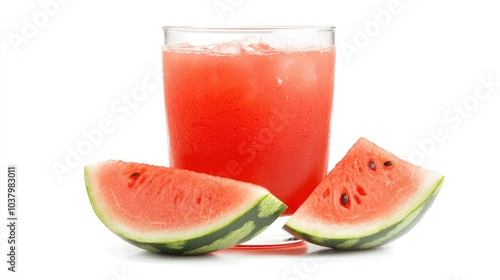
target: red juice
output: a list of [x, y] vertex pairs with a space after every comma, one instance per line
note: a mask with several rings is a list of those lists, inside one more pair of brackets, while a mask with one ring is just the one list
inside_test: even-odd
[[328, 162], [329, 140], [334, 84], [335, 46], [295, 50], [276, 50], [262, 44], [256, 50], [239, 48], [229, 53], [222, 53], [199, 47], [173, 46], [163, 47], [164, 88], [171, 166], [226, 177], [257, 184], [267, 188], [289, 207], [284, 214], [292, 214], [326, 175]]

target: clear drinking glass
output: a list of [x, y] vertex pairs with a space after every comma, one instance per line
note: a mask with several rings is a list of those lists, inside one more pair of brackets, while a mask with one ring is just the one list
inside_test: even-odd
[[164, 26], [163, 65], [165, 104], [171, 166], [250, 182], [265, 187], [288, 206], [283, 216], [274, 228], [264, 232], [246, 245], [275, 245], [297, 241], [280, 228], [288, 215], [293, 214], [324, 177], [328, 169], [329, 137], [333, 98], [335, 61], [334, 26], [306, 26], [211, 28]]

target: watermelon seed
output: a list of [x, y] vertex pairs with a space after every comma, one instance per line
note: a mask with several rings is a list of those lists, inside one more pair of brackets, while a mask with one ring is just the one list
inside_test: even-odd
[[345, 193], [344, 192], [341, 196], [341, 202], [344, 206], [348, 206], [347, 205], [349, 202], [349, 196]]
[[140, 175], [140, 173], [139, 172], [135, 172], [131, 174], [130, 177], [132, 179], [133, 179]]
[[369, 161], [369, 165], [370, 169], [375, 170], [375, 166], [376, 168], [374, 161]]
[[388, 167], [392, 166], [392, 162], [390, 161], [386, 161], [385, 163], [384, 161], [384, 166]]

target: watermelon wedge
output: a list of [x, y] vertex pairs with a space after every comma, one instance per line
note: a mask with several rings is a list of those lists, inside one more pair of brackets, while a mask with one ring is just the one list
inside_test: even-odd
[[93, 209], [104, 225], [121, 238], [136, 246], [154, 252], [177, 255], [188, 255], [203, 254], [231, 247], [251, 239], [256, 236], [280, 216], [287, 207], [266, 189], [256, 185], [185, 170], [144, 164], [111, 160], [91, 165], [85, 166], [85, 181], [88, 195]]
[[411, 164], [399, 158], [364, 138], [360, 138], [351, 148], [344, 157], [324, 179], [285, 224], [284, 229], [299, 238], [318, 245], [341, 249], [365, 249], [386, 244], [402, 236], [415, 226], [432, 204], [444, 180], [444, 176]]

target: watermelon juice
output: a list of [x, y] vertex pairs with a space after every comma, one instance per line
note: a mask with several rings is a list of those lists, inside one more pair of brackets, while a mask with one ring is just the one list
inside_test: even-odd
[[294, 49], [275, 49], [262, 42], [246, 46], [237, 40], [229, 43], [207, 47], [192, 47], [186, 44], [163, 47], [164, 90], [169, 141], [170, 162], [172, 166], [231, 178], [264, 186], [288, 206], [285, 214], [292, 214], [304, 201], [325, 176], [327, 171], [331, 112], [333, 99], [335, 52], [334, 46]]

